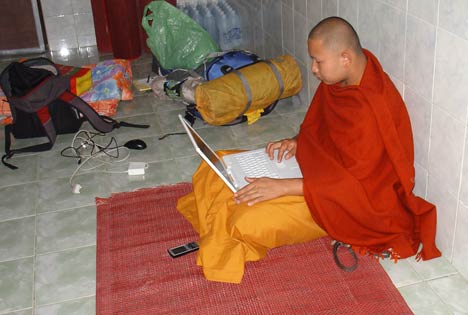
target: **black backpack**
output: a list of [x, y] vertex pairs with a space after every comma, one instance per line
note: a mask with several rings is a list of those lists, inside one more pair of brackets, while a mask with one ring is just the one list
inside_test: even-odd
[[[5, 125], [5, 153], [2, 157], [2, 163], [13, 170], [18, 168], [5, 161], [10, 158], [16, 153], [45, 151], [52, 148], [58, 134], [77, 133], [84, 121], [89, 121], [93, 128], [102, 133], [107, 133], [121, 126], [143, 128], [148, 128], [148, 125], [139, 125], [119, 122], [109, 117], [100, 115], [87, 103], [69, 90], [70, 85], [69, 78], [61, 76], [55, 64], [47, 58], [39, 57], [20, 62], [13, 62], [4, 69], [0, 75], [0, 84], [9, 103], [12, 116], [12, 124]], [[41, 137], [48, 137], [48, 142], [11, 150], [11, 135], [18, 139]]]

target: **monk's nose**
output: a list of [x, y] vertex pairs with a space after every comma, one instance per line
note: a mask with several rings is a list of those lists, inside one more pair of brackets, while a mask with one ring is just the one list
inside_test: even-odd
[[317, 64], [315, 61], [312, 61], [311, 68], [312, 73], [315, 75], [318, 73], [318, 69]]

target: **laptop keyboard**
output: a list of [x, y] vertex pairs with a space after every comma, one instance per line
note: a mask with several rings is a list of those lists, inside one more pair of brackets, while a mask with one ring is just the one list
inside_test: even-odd
[[262, 177], [279, 178], [278, 174], [273, 167], [271, 162], [267, 156], [263, 152], [259, 151], [254, 151], [247, 154], [242, 154], [234, 156], [246, 175], [250, 177]]

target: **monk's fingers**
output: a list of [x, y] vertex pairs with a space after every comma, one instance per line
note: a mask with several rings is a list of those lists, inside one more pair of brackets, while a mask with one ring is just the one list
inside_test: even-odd
[[274, 144], [273, 142], [269, 142], [269, 144], [268, 142], [265, 149], [267, 153], [268, 153]]
[[241, 190], [240, 190], [235, 194], [235, 198], [240, 200], [245, 199], [245, 198], [255, 192], [254, 191], [252, 188], [246, 188]]
[[288, 150], [284, 158], [287, 160], [293, 157], [293, 155], [294, 157], [296, 152], [295, 148], [291, 150]]
[[273, 159], [274, 157], [274, 151], [280, 147], [280, 144], [277, 142], [269, 142], [266, 147], [266, 151], [270, 159]]
[[246, 195], [246, 199], [242, 202], [246, 202], [248, 206], [251, 206], [261, 201], [265, 200], [265, 199], [264, 195], [260, 192], [258, 191], [254, 191], [256, 192], [253, 192], [247, 196]]
[[250, 184], [256, 181], [258, 178], [252, 177], [247, 177], [247, 175], [244, 179]]
[[296, 153], [295, 152], [296, 146], [294, 141], [290, 140], [288, 140], [284, 145], [282, 148], [283, 150], [283, 154], [285, 155], [281, 155], [282, 158], [286, 158], [287, 159]]
[[256, 181], [255, 180], [255, 178], [245, 177], [244, 179], [248, 184], [243, 187], [237, 191], [234, 195], [235, 196], [241, 195], [246, 192], [247, 192], [253, 188], [252, 182]]
[[255, 192], [256, 188], [254, 185], [250, 184], [246, 186], [245, 186], [234, 194], [234, 198], [237, 200], [242, 200], [244, 199], [251, 194]]
[[253, 204], [263, 196], [260, 193], [256, 192], [250, 192], [239, 196], [235, 199], [236, 203], [240, 204], [241, 203], [248, 203], [246, 204], [251, 205]]
[[289, 159], [294, 156], [295, 156], [296, 152], [296, 142], [294, 141], [288, 141], [287, 145], [285, 146], [284, 153], [284, 159]]
[[245, 179], [248, 184], [242, 188], [237, 192], [237, 194], [241, 194], [245, 192], [247, 192], [253, 189], [255, 189], [256, 185], [255, 182], [259, 179], [257, 178], [249, 177], [245, 177]]
[[253, 199], [252, 199], [249, 201], [247, 203], [248, 206], [252, 206], [257, 203], [263, 201], [263, 198], [259, 198], [261, 197]]
[[278, 155], [277, 160], [279, 163], [283, 160], [284, 155], [288, 153], [289, 151], [287, 146], [282, 146], [278, 151]]
[[236, 193], [235, 195], [235, 199], [237, 203], [241, 203], [246, 202], [249, 204], [252, 202], [256, 203], [257, 202], [264, 199], [265, 194], [264, 193], [263, 188], [260, 187], [255, 185], [248, 185], [241, 190]]

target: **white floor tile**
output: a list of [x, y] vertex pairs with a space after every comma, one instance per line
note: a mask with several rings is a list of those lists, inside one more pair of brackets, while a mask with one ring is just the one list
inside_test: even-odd
[[455, 274], [457, 273], [457, 271], [444, 256], [426, 261], [417, 261], [413, 258], [406, 259], [416, 272], [420, 275], [423, 280], [429, 280]]
[[404, 286], [418, 283], [423, 280], [418, 274], [411, 266], [409, 262], [405, 259], [399, 260], [396, 264], [394, 261], [387, 259], [380, 261], [385, 270], [389, 275], [392, 281], [396, 287], [400, 287]]
[[438, 279], [432, 280], [428, 282], [431, 287], [441, 298], [444, 303], [449, 306], [452, 311], [467, 314], [468, 312], [468, 281], [459, 275], [455, 275]]
[[426, 282], [400, 287], [399, 290], [400, 292], [411, 309], [415, 314], [428, 315], [434, 315], [439, 314], [441, 315], [450, 314], [450, 309], [446, 306], [442, 300]]

